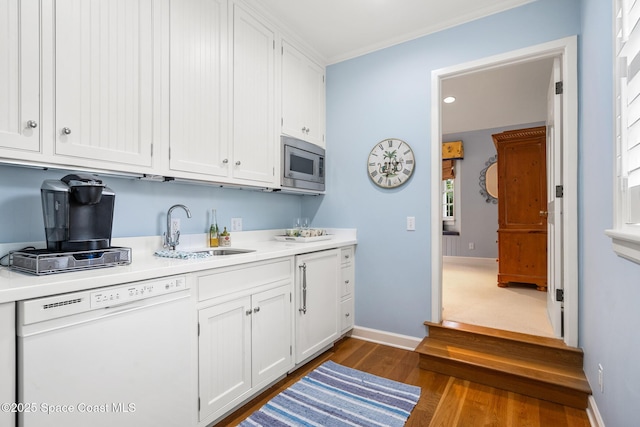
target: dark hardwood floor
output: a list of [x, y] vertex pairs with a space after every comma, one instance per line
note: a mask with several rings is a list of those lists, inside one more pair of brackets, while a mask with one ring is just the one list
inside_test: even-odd
[[586, 411], [560, 405], [425, 370], [419, 369], [419, 355], [413, 352], [357, 339], [345, 338], [337, 343], [333, 348], [291, 374], [221, 421], [215, 426], [235, 426], [277, 394], [325, 361], [330, 360], [343, 365], [394, 380], [422, 387], [421, 397], [405, 425], [409, 427], [427, 426], [456, 427], [488, 426], [501, 427], [551, 427], [586, 427], [590, 426]]

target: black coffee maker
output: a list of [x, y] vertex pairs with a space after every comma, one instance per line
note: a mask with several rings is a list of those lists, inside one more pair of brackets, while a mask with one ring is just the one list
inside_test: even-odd
[[111, 237], [115, 197], [115, 193], [94, 176], [87, 174], [70, 174], [59, 180], [45, 180], [41, 187], [41, 194], [47, 245], [49, 251], [61, 252], [84, 251], [106, 249], [111, 246]]

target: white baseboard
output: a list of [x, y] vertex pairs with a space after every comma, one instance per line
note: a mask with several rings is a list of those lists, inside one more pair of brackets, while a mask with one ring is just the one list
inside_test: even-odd
[[606, 427], [597, 407], [596, 402], [593, 396], [589, 396], [588, 401], [587, 413], [590, 423], [592, 427]]
[[497, 265], [496, 258], [476, 257], [449, 256], [443, 256], [443, 263], [448, 264], [453, 264], [476, 265]]
[[423, 338], [419, 338], [393, 333], [367, 328], [355, 326], [351, 333], [351, 337], [380, 344], [388, 345], [394, 347], [412, 351], [419, 345]]

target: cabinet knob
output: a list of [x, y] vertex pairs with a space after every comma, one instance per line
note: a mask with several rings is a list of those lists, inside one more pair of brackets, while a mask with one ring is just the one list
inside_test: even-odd
[[223, 165], [224, 164], [227, 164], [228, 162], [228, 158], [227, 160], [226, 158], [222, 160]]
[[345, 317], [349, 317], [350, 315], [350, 313], [345, 313]]
[[27, 121], [27, 127], [32, 129], [37, 128], [38, 125], [36, 121], [32, 120], [28, 120], [30, 121]]
[[257, 308], [254, 308], [253, 312], [256, 313], [258, 313], [260, 311], [260, 307], [255, 307]]
[[237, 166], [241, 165], [241, 161], [236, 161], [235, 164]]
[[541, 217], [546, 217], [548, 216], [548, 212], [546, 211], [540, 211], [540, 213], [539, 213]]
[[247, 309], [245, 313], [247, 316], [252, 314], [252, 310], [250, 309], [248, 311]]
[[62, 130], [62, 134], [67, 135], [71, 134], [71, 129], [67, 127], [64, 127]]
[[306, 132], [306, 127], [302, 127], [301, 131], [304, 133]]
[[345, 280], [345, 284], [349, 284], [350, 281], [349, 280]]

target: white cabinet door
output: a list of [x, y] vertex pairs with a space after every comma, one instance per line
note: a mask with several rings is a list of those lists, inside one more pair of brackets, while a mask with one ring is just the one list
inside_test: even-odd
[[40, 60], [39, 29], [40, 8], [38, 0], [0, 0], [0, 16], [2, 20], [0, 27], [0, 83], [0, 148], [7, 148], [8, 157], [19, 157], [22, 151], [40, 151]]
[[199, 310], [199, 317], [200, 332], [199, 341], [199, 371], [200, 421], [204, 419], [251, 389], [251, 317], [252, 309], [250, 296], [241, 298]]
[[153, 131], [154, 73], [154, 25], [154, 0], [56, 0], [55, 6], [55, 155], [64, 156], [66, 163], [78, 165], [98, 165], [110, 169], [123, 169], [123, 165], [151, 166]]
[[340, 298], [338, 291], [340, 278], [340, 251], [335, 249], [307, 254], [296, 257], [296, 283], [295, 287], [296, 297], [296, 363], [300, 363], [334, 342], [340, 329], [338, 311], [338, 306]]
[[324, 68], [314, 62], [296, 48], [283, 41], [282, 50], [282, 133], [314, 143], [321, 146], [325, 145], [324, 137], [325, 115], [325, 97]]
[[291, 281], [287, 284], [252, 296], [252, 307], [253, 311], [252, 318], [253, 331], [252, 348], [252, 387], [258, 387], [271, 381], [286, 372], [291, 365], [292, 358], [291, 327], [292, 320], [291, 311], [292, 307], [291, 294]]
[[233, 25], [233, 144], [232, 177], [241, 180], [271, 184], [275, 182], [274, 157], [276, 142], [274, 115], [274, 93], [275, 59], [274, 30], [236, 4], [234, 6]]
[[226, 177], [229, 171], [228, 108], [227, 82], [228, 74], [227, 0], [171, 0], [170, 12], [170, 166], [171, 170]]

